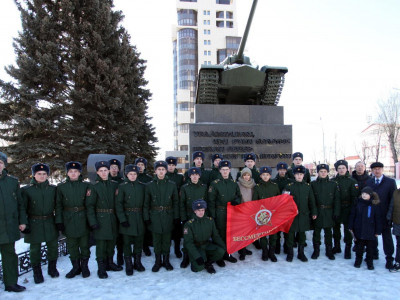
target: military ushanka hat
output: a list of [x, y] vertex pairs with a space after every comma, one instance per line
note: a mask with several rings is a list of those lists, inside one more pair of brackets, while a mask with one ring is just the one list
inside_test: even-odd
[[212, 161], [213, 163], [216, 159], [220, 159], [223, 160], [223, 155], [219, 153], [215, 153], [217, 154], [213, 154], [212, 157]]
[[95, 163], [95, 168], [97, 172], [100, 168], [105, 167], [108, 169], [110, 168], [109, 162], [107, 161], [99, 161]]
[[327, 170], [329, 173], [329, 165], [327, 164], [320, 164], [318, 165], [317, 166], [317, 172], [318, 172], [323, 169]]
[[267, 173], [271, 175], [272, 173], [272, 168], [268, 166], [264, 166], [259, 168], [260, 175], [264, 173]]
[[170, 163], [171, 164], [176, 166], [177, 164], [177, 158], [172, 156], [170, 156], [166, 158], [165, 160], [169, 166]]
[[138, 157], [138, 159], [137, 157], [134, 163], [136, 166], [138, 163], [142, 163], [146, 166], [144, 167], [147, 167], [147, 161], [146, 159], [142, 157]]
[[168, 166], [166, 161], [156, 161], [154, 164], [154, 170], [156, 170], [157, 168], [164, 167], [167, 171]]
[[192, 204], [192, 208], [194, 211], [200, 209], [206, 209], [207, 207], [207, 202], [202, 199], [197, 199], [199, 200], [195, 200]]
[[121, 168], [121, 162], [119, 160], [115, 159], [111, 159], [110, 161], [109, 159], [109, 163], [110, 167], [112, 165], [117, 165], [120, 170]]
[[132, 164], [129, 164], [125, 166], [125, 170], [124, 171], [126, 175], [130, 172], [136, 172], [138, 175], [140, 171], [139, 169], [140, 168]]
[[292, 154], [292, 160], [293, 160], [298, 157], [300, 157], [303, 161], [303, 154], [300, 152], [296, 152]]
[[347, 170], [348, 168], [348, 162], [344, 160], [338, 160], [334, 165], [334, 166], [336, 170], [337, 172], [337, 170], [340, 165], [344, 165], [346, 168]]
[[231, 167], [231, 162], [227, 160], [221, 160], [219, 163], [219, 164], [218, 168], [220, 169], [224, 167], [232, 168]]
[[306, 170], [304, 166], [297, 166], [293, 168], [293, 174], [300, 173], [305, 174], [306, 172]]
[[82, 172], [82, 164], [79, 162], [73, 161], [69, 161], [71, 162], [67, 162], [65, 166], [67, 174], [70, 169], [75, 169], [79, 171], [80, 172]]
[[203, 158], [201, 159], [204, 160], [205, 156], [204, 152], [200, 151], [196, 151], [192, 154], [192, 158], [193, 162], [197, 157]]
[[191, 167], [190, 169], [189, 167], [188, 174], [189, 177], [194, 174], [199, 174], [197, 175], [201, 176], [201, 168], [195, 167]]
[[41, 171], [45, 171], [47, 174], [48, 175], [50, 174], [50, 170], [49, 165], [48, 165], [44, 163], [36, 163], [38, 164], [34, 164], [31, 169], [32, 171], [32, 175], [34, 176], [37, 172]]
[[286, 169], [288, 169], [288, 164], [285, 162], [279, 162], [276, 167], [277, 170], [284, 169], [288, 170]]
[[254, 153], [245, 153], [243, 157], [245, 163], [247, 160], [251, 160], [256, 161], [256, 154]]
[[374, 168], [378, 167], [382, 168], [385, 166], [380, 162], [375, 162], [370, 165], [371, 170]]
[[4, 162], [5, 166], [7, 166], [7, 155], [5, 153], [1, 152], [0, 153], [0, 160]]

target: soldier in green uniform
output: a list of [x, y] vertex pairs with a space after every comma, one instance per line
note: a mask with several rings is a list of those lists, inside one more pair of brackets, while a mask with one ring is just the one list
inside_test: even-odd
[[[303, 162], [303, 154], [300, 152], [295, 152], [294, 154], [293, 152], [292, 159], [293, 161], [289, 170], [288, 168], [288, 176], [290, 179], [295, 180], [293, 168], [301, 166]], [[310, 183], [311, 181], [311, 176], [309, 171], [306, 167], [305, 170], [304, 180], [306, 183]]]
[[[259, 169], [260, 177], [261, 180], [259, 182], [254, 188], [253, 199], [251, 200], [259, 200], [276, 196], [281, 194], [278, 185], [270, 180], [271, 179], [272, 169], [268, 166], [264, 166]], [[273, 263], [278, 261], [275, 255], [275, 251], [277, 235], [275, 234], [269, 236], [269, 250], [268, 245], [267, 237], [263, 237], [260, 239], [260, 243], [262, 251], [262, 260], [267, 261], [269, 257]]]
[[[144, 232], [143, 209], [145, 190], [145, 186], [137, 180], [140, 169], [132, 164], [128, 164], [125, 168], [125, 173], [126, 177], [124, 183], [120, 184], [116, 201], [116, 211], [119, 222], [119, 231], [123, 238], [123, 244], [126, 275], [130, 276], [133, 275], [133, 270], [135, 269], [140, 272], [146, 271], [141, 262], [141, 255], [143, 248]], [[132, 264], [132, 255], [134, 258], [134, 264]], [[134, 246], [134, 251], [132, 251], [132, 243]]]
[[[255, 183], [259, 183], [260, 181], [261, 180], [259, 171], [256, 166], [256, 157], [257, 157], [255, 153], [247, 153], [243, 155], [243, 158], [245, 166], [246, 167], [251, 170], [252, 174], [252, 178], [254, 179]], [[236, 180], [241, 176], [241, 172], [238, 172]]]
[[103, 279], [108, 278], [108, 275], [106, 271], [121, 271], [122, 267], [117, 265], [113, 262], [114, 250], [115, 245], [118, 232], [117, 223], [117, 219], [115, 213], [115, 199], [118, 193], [118, 183], [109, 178], [109, 161], [99, 161], [95, 163], [97, 175], [96, 181], [93, 185], [88, 187], [86, 197], [87, 216], [89, 225], [94, 231], [94, 237], [96, 240], [96, 258], [98, 265], [98, 278]]
[[25, 235], [25, 243], [30, 243], [30, 259], [34, 274], [34, 281], [36, 284], [44, 282], [41, 267], [41, 243], [45, 241], [47, 246], [48, 274], [53, 278], [58, 277], [59, 273], [56, 267], [58, 255], [58, 231], [55, 224], [54, 213], [56, 201], [56, 187], [50, 184], [48, 180], [50, 169], [48, 165], [43, 163], [39, 163], [32, 166], [32, 172], [33, 178], [30, 184], [22, 188], [21, 192], [24, 206], [23, 219], [27, 219], [30, 232]]
[[298, 254], [297, 258], [306, 263], [308, 260], [304, 253], [304, 249], [306, 238], [305, 232], [310, 230], [310, 213], [314, 221], [317, 217], [317, 212], [314, 195], [310, 184], [304, 182], [304, 176], [306, 172], [306, 168], [303, 166], [299, 166], [292, 169], [295, 177], [295, 182], [287, 184], [283, 192], [292, 195], [298, 209], [298, 214], [293, 221], [286, 240], [287, 246], [287, 261], [292, 263], [293, 257], [293, 250], [295, 235], [297, 232], [299, 237]]
[[321, 237], [321, 232], [324, 228], [324, 239], [326, 251], [326, 256], [331, 260], [336, 259], [332, 252], [332, 228], [334, 224], [334, 220], [337, 219], [340, 214], [340, 201], [338, 187], [336, 183], [329, 180], [329, 165], [325, 164], [319, 164], [317, 167], [318, 176], [316, 180], [311, 183], [317, 208], [318, 216], [314, 222], [313, 243], [314, 251], [311, 257], [313, 259], [317, 259], [320, 253]]
[[358, 184], [356, 180], [352, 178], [348, 171], [348, 165], [347, 161], [343, 160], [338, 160], [335, 164], [335, 168], [338, 173], [337, 173], [336, 177], [331, 180], [336, 181], [337, 185], [338, 183], [340, 194], [340, 204], [341, 202], [340, 216], [335, 222], [333, 229], [334, 246], [333, 251], [334, 254], [341, 253], [341, 247], [340, 243], [341, 237], [341, 223], [344, 227], [344, 241], [345, 245], [344, 258], [347, 259], [351, 259], [352, 236], [348, 228], [349, 219], [352, 207], [356, 203], [359, 192], [358, 189]]
[[[210, 185], [208, 193], [209, 203], [209, 211], [216, 224], [219, 233], [224, 242], [226, 242], [227, 211], [227, 205], [229, 202], [233, 205], [238, 205], [241, 201], [241, 196], [239, 187], [235, 181], [229, 177], [231, 169], [231, 161], [223, 160], [219, 162], [220, 177], [212, 182]], [[236, 263], [237, 259], [225, 252], [224, 259], [232, 263]], [[223, 260], [218, 260], [217, 263], [220, 267], [226, 266]]]
[[[201, 169], [201, 174], [200, 181], [208, 187], [210, 183], [210, 179], [211, 173], [210, 171], [205, 169], [204, 166], [204, 162], [205, 154], [201, 151], [197, 151], [192, 154], [192, 158], [193, 162], [192, 167], [196, 167]], [[184, 176], [185, 177], [185, 181], [186, 183], [189, 179], [189, 175], [187, 171]]]
[[64, 233], [67, 239], [67, 245], [71, 262], [73, 267], [70, 272], [66, 274], [66, 278], [72, 278], [82, 273], [82, 277], [86, 278], [90, 276], [90, 272], [88, 268], [88, 263], [90, 255], [89, 244], [89, 228], [87, 222], [85, 203], [86, 192], [89, 185], [87, 182], [83, 182], [82, 173], [82, 163], [72, 161], [65, 164], [67, 176], [66, 181], [57, 185], [57, 192], [55, 214], [55, 220], [57, 228]]
[[[180, 193], [180, 214], [181, 220], [184, 224], [188, 220], [192, 219], [195, 215], [193, 212], [192, 205], [195, 200], [201, 199], [207, 201], [208, 197], [208, 193], [207, 186], [200, 182], [201, 170], [200, 168], [193, 167], [188, 170], [189, 176], [189, 180], [186, 184], [182, 186]], [[186, 268], [189, 263], [189, 257], [187, 253], [184, 248], [183, 255], [183, 259], [180, 266], [182, 268]]]
[[18, 179], [8, 174], [6, 170], [7, 162], [7, 157], [4, 153], [0, 152], [0, 252], [2, 259], [2, 263], [4, 279], [5, 291], [12, 292], [21, 292], [25, 290], [25, 287], [18, 285], [18, 257], [15, 251], [15, 241], [20, 240], [20, 230], [23, 231], [26, 229], [26, 219], [21, 218], [23, 214], [19, 213], [22, 208], [21, 194]]
[[194, 217], [184, 224], [184, 245], [190, 258], [191, 266], [191, 271], [196, 272], [202, 271], [205, 268], [208, 273], [212, 274], [217, 273], [212, 265], [213, 262], [221, 260], [226, 250], [225, 244], [219, 235], [213, 219], [204, 215], [208, 204], [202, 199], [192, 202], [192, 208], [194, 212]]
[[[179, 195], [181, 187], [184, 183], [184, 176], [181, 174], [179, 174], [177, 168], [176, 170], [177, 162], [177, 158], [172, 156], [170, 156], [165, 159], [168, 165], [167, 176], [169, 180], [174, 182], [177, 187], [178, 193]], [[172, 234], [172, 239], [174, 242], [174, 252], [176, 257], [178, 258], [182, 258], [182, 253], [180, 249], [180, 244], [182, 236], [182, 223], [181, 225], [180, 223], [175, 225]]]
[[153, 272], [158, 272], [162, 265], [169, 271], [174, 269], [170, 263], [169, 258], [169, 254], [171, 243], [171, 234], [174, 225], [180, 223], [179, 214], [179, 198], [176, 184], [168, 179], [166, 175], [167, 171], [167, 163], [164, 161], [157, 161], [154, 165], [156, 176], [153, 181], [146, 185], [145, 191], [144, 214], [144, 221], [151, 231], [153, 236], [153, 241], [155, 256], [155, 263], [152, 269]]
[[217, 153], [212, 155], [212, 169], [210, 172], [210, 182], [214, 181], [214, 180], [218, 179], [220, 173], [219, 170], [219, 163], [222, 159], [223, 161], [223, 154], [219, 153]]
[[[272, 182], [277, 183], [281, 194], [284, 189], [289, 183], [294, 182], [294, 180], [289, 178], [288, 173], [288, 164], [285, 162], [279, 162], [276, 167], [278, 173], [277, 174], [274, 179], [271, 180]], [[280, 254], [281, 247], [281, 243], [280, 239], [281, 237], [281, 231], [276, 234], [277, 236], [275, 252], [276, 254]], [[288, 234], [284, 233], [285, 242]], [[284, 250], [285, 254], [288, 251]], [[284, 243], [284, 248], [285, 247], [286, 243]]]

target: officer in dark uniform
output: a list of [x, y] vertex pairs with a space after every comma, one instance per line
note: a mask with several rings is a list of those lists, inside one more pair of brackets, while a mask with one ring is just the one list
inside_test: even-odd
[[[259, 171], [256, 166], [256, 161], [257, 157], [255, 153], [247, 153], [243, 155], [243, 158], [245, 166], [246, 167], [250, 169], [252, 173], [252, 178], [254, 179], [255, 183], [259, 183], [260, 181], [261, 180]], [[236, 180], [241, 176], [241, 172], [238, 172]]]
[[30, 258], [34, 274], [34, 282], [38, 284], [44, 281], [41, 268], [41, 243], [45, 241], [47, 246], [48, 274], [53, 278], [58, 277], [59, 273], [56, 267], [58, 255], [58, 231], [55, 224], [54, 215], [56, 200], [56, 187], [50, 184], [48, 180], [50, 169], [48, 165], [43, 163], [39, 163], [32, 166], [32, 173], [33, 177], [30, 184], [22, 188], [21, 192], [24, 206], [24, 219], [28, 219], [28, 223], [30, 232], [25, 235], [25, 242], [30, 244]]
[[[143, 248], [144, 233], [143, 210], [145, 190], [145, 186], [137, 180], [140, 169], [132, 164], [128, 164], [125, 168], [125, 175], [126, 177], [123, 183], [119, 185], [118, 194], [116, 201], [116, 211], [119, 222], [119, 231], [122, 236], [124, 253], [125, 267], [126, 274], [129, 276], [133, 275], [134, 268], [140, 272], [145, 271], [145, 269], [141, 262], [141, 255]], [[132, 264], [132, 254], [134, 257], [134, 264]], [[134, 246], [134, 251], [132, 251], [132, 243]]]
[[12, 292], [21, 292], [25, 290], [25, 287], [18, 285], [18, 257], [15, 251], [15, 241], [20, 240], [20, 230], [24, 231], [26, 228], [26, 219], [21, 218], [23, 214], [19, 213], [22, 208], [21, 194], [18, 179], [8, 174], [7, 170], [5, 169], [7, 165], [7, 157], [4, 153], [0, 152], [0, 234], [0, 253], [2, 258], [3, 278], [5, 287], [5, 291]]
[[223, 161], [223, 154], [219, 153], [217, 153], [212, 155], [212, 169], [210, 172], [210, 182], [215, 181], [213, 180], [218, 179], [220, 173], [219, 170], [219, 163], [222, 159]]
[[[295, 152], [294, 154], [293, 152], [292, 159], [293, 161], [289, 170], [288, 168], [288, 177], [293, 180], [295, 180], [294, 173], [294, 168], [302, 165], [303, 161], [303, 154], [300, 152]], [[310, 183], [311, 182], [311, 178], [309, 170], [306, 167], [305, 170], [304, 180], [306, 183]]]
[[118, 183], [109, 178], [109, 161], [99, 161], [95, 163], [97, 173], [96, 183], [88, 187], [86, 197], [87, 216], [90, 227], [94, 230], [94, 236], [96, 240], [96, 258], [98, 265], [98, 278], [103, 279], [108, 278], [108, 275], [106, 271], [121, 271], [123, 267], [116, 265], [113, 261], [114, 249], [118, 233], [117, 220], [115, 213], [115, 200], [118, 193]]
[[226, 250], [225, 244], [219, 235], [214, 222], [212, 218], [205, 216], [205, 211], [207, 207], [207, 203], [202, 199], [192, 202], [192, 208], [194, 212], [194, 217], [184, 224], [184, 244], [189, 256], [191, 264], [191, 270], [194, 272], [199, 272], [205, 268], [208, 273], [212, 274], [216, 272], [212, 264], [215, 261], [221, 260]]
[[169, 254], [171, 243], [171, 235], [174, 225], [180, 224], [179, 213], [179, 198], [176, 184], [168, 179], [166, 175], [167, 171], [167, 163], [164, 161], [157, 161], [154, 165], [154, 169], [156, 174], [155, 179], [146, 185], [145, 191], [144, 214], [144, 220], [146, 224], [152, 232], [155, 257], [155, 263], [152, 269], [153, 272], [158, 272], [162, 265], [169, 271], [174, 269], [170, 263], [169, 258]]
[[[205, 154], [201, 151], [197, 151], [192, 154], [192, 158], [193, 162], [192, 167], [196, 167], [201, 169], [201, 174], [200, 181], [208, 187], [210, 183], [210, 179], [211, 173], [210, 171], [205, 169], [204, 164]], [[185, 172], [185, 182], [189, 181], [189, 176], [188, 172]]]
[[71, 262], [73, 267], [71, 271], [66, 274], [66, 278], [72, 278], [80, 274], [85, 278], [90, 276], [90, 272], [88, 268], [88, 263], [90, 255], [89, 244], [89, 228], [87, 222], [85, 203], [86, 192], [89, 185], [87, 182], [83, 182], [82, 173], [82, 163], [72, 161], [65, 164], [67, 176], [66, 181], [57, 185], [57, 193], [55, 214], [56, 216], [55, 220], [57, 228], [64, 233], [67, 238], [67, 245]]

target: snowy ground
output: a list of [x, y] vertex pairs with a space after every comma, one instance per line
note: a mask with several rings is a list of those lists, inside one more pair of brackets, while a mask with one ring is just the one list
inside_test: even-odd
[[364, 261], [360, 270], [353, 267], [354, 253], [351, 260], [343, 260], [343, 253], [336, 255], [336, 261], [330, 261], [324, 254], [324, 246], [321, 247], [321, 257], [317, 260], [310, 260], [312, 249], [310, 231], [307, 238], [308, 245], [305, 252], [310, 261], [304, 264], [295, 257], [292, 263], [285, 262], [286, 255], [279, 254], [277, 263], [261, 261], [261, 251], [255, 249], [252, 245], [247, 248], [253, 251], [253, 256], [247, 256], [245, 261], [239, 261], [235, 264], [227, 263], [227, 267], [223, 268], [215, 266], [217, 273], [212, 275], [205, 272], [195, 273], [191, 272], [190, 267], [186, 269], [179, 269], [180, 261], [171, 253], [171, 262], [175, 269], [169, 272], [164, 269], [157, 273], [150, 272], [154, 261], [154, 257], [143, 257], [142, 261], [147, 270], [142, 273], [135, 272], [132, 277], [126, 277], [125, 271], [117, 272], [108, 272], [109, 278], [104, 280], [97, 279], [97, 265], [94, 258], [95, 249], [91, 247], [92, 255], [89, 265], [92, 275], [85, 280], [81, 276], [71, 279], [66, 279], [65, 275], [70, 269], [71, 265], [68, 257], [61, 257], [58, 262], [59, 278], [53, 279], [47, 275], [47, 266], [43, 267], [45, 282], [38, 285], [34, 285], [32, 271], [20, 277], [19, 282], [27, 288], [26, 292], [15, 294], [5, 292], [0, 288], [0, 300], [21, 299], [89, 299], [93, 300], [100, 299], [225, 299], [337, 299], [399, 299], [400, 273], [390, 273], [385, 268], [385, 262], [380, 237], [380, 260], [374, 261], [375, 270], [371, 271], [367, 270]]

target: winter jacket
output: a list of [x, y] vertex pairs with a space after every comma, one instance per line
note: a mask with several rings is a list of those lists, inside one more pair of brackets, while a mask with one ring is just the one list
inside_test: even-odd
[[400, 236], [400, 188], [393, 193], [393, 196], [390, 204], [389, 207], [387, 215], [387, 220], [393, 222], [393, 234], [397, 236]]
[[371, 178], [367, 173], [366, 171], [361, 175], [357, 175], [356, 171], [355, 169], [352, 173], [352, 178], [356, 180], [358, 184], [358, 189], [359, 195], [361, 194], [361, 190], [366, 186], [366, 182]]

